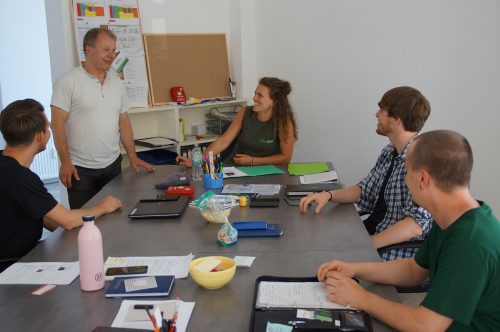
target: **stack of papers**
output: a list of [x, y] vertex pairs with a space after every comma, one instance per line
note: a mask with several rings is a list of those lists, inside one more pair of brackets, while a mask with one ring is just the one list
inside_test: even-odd
[[[138, 266], [148, 265], [148, 270], [146, 274], [138, 274], [134, 276], [148, 276], [169, 275], [173, 275], [177, 278], [186, 278], [189, 273], [189, 263], [193, 260], [194, 256], [193, 253], [185, 256], [162, 256], [140, 257], [109, 257], [104, 264], [104, 269], [111, 267]], [[105, 276], [105, 280], [113, 280], [114, 276]]]
[[[165, 319], [169, 319], [174, 315], [176, 304], [176, 300], [164, 301], [142, 301], [124, 300], [121, 305], [119, 311], [112, 324], [111, 327], [129, 328], [153, 330], [153, 326], [151, 321], [144, 309], [134, 309], [134, 305], [155, 305], [151, 312], [155, 312], [157, 306], [164, 314]], [[178, 316], [176, 323], [176, 332], [182, 332], [186, 331], [188, 323], [195, 305], [195, 302], [189, 302], [179, 301]]]
[[176, 141], [168, 138], [162, 137], [153, 137], [151, 138], [137, 139], [134, 141], [136, 145], [141, 146], [154, 148], [152, 147], [155, 147], [170, 146], [175, 145], [179, 142]]
[[64, 285], [68, 285], [79, 276], [79, 261], [75, 262], [47, 262], [25, 263], [16, 263], [11, 266], [0, 274], [0, 284], [31, 284], [36, 285], [41, 284]]
[[346, 307], [330, 301], [327, 297], [326, 285], [321, 282], [271, 282], [263, 281], [259, 283], [256, 304], [256, 308], [317, 308], [340, 309], [348, 309]]
[[338, 177], [336, 172], [334, 171], [330, 171], [328, 172], [324, 172], [315, 174], [305, 175], [300, 176], [300, 180], [301, 184], [310, 184], [323, 182], [330, 181], [338, 181]]
[[222, 194], [250, 194], [271, 195], [278, 195], [282, 186], [278, 184], [227, 184], [223, 186]]

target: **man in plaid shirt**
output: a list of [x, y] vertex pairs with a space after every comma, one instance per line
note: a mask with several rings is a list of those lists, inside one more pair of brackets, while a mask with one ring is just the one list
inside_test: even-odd
[[[357, 203], [362, 212], [370, 215], [364, 222], [365, 226], [372, 237], [372, 241], [377, 249], [388, 245], [410, 240], [423, 239], [429, 234], [432, 218], [429, 212], [413, 203], [410, 193], [405, 183], [406, 170], [405, 165], [408, 144], [414, 139], [423, 126], [430, 113], [430, 105], [426, 98], [416, 89], [409, 87], [397, 87], [386, 92], [378, 104], [380, 109], [376, 114], [378, 120], [376, 132], [380, 135], [388, 137], [390, 142], [382, 151], [375, 165], [366, 177], [358, 184], [347, 188], [312, 194], [302, 199], [300, 205], [300, 211], [304, 213], [313, 201], [317, 204], [315, 211], [317, 214], [328, 201], [339, 203]], [[386, 252], [382, 257], [383, 260], [391, 260], [399, 258], [411, 257], [415, 254], [416, 249], [403, 248]]]

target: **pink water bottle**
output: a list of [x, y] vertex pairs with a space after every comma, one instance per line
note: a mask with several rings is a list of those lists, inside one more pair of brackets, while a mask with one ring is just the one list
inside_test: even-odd
[[78, 245], [79, 259], [80, 275], [81, 289], [85, 291], [93, 291], [101, 289], [105, 286], [102, 239], [101, 233], [94, 222], [95, 218], [92, 214], [88, 216], [83, 216], [82, 219], [84, 223], [78, 234]]

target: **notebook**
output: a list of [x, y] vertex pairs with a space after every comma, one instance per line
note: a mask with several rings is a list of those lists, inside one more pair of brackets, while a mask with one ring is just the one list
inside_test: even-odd
[[259, 237], [279, 237], [284, 233], [282, 232], [280, 224], [269, 224], [268, 222], [266, 229], [244, 229], [238, 230], [238, 238]]
[[285, 190], [286, 196], [293, 197], [307, 196], [308, 195], [317, 192], [321, 192], [327, 190], [341, 189], [342, 185], [336, 181], [331, 183], [319, 183], [315, 184], [295, 185], [286, 185]]
[[112, 280], [110, 286], [106, 289], [105, 297], [109, 298], [118, 297], [139, 297], [162, 296], [168, 296], [174, 283], [175, 276], [171, 275], [164, 276], [157, 276], [123, 277], [117, 277]]
[[155, 201], [140, 201], [132, 210], [127, 217], [134, 219], [159, 218], [173, 218], [181, 216], [189, 202], [189, 196], [180, 196], [178, 200], [172, 201], [165, 201], [161, 200]]

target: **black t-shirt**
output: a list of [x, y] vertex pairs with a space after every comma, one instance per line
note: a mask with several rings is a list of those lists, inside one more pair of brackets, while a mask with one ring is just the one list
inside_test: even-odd
[[7, 258], [17, 258], [23, 256], [35, 247], [42, 234], [43, 226], [43, 217], [57, 205], [57, 201], [47, 191], [39, 177], [29, 169], [19, 164], [18, 161], [10, 157], [3, 156], [3, 151], [0, 149], [0, 259]]

